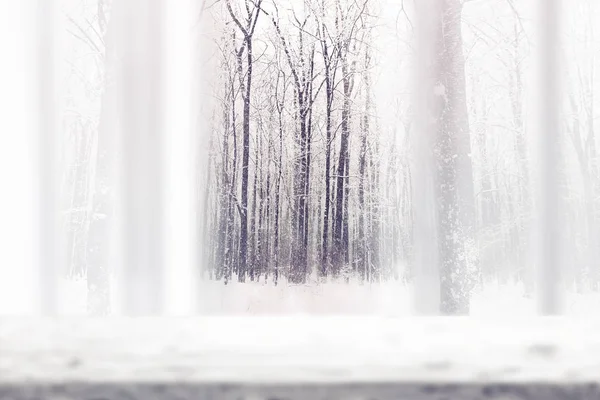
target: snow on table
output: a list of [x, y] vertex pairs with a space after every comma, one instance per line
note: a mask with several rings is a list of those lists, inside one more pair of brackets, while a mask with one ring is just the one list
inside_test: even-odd
[[0, 319], [0, 400], [67, 399], [103, 400], [125, 399], [422, 399], [600, 399], [600, 322], [561, 318], [514, 320], [455, 318], [296, 317], [234, 317], [107, 319], [34, 319], [12, 318]]

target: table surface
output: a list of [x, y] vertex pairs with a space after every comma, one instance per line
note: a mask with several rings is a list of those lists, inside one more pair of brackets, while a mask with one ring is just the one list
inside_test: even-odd
[[600, 383], [600, 321], [565, 318], [538, 318], [526, 320], [510, 320], [459, 318], [406, 318], [289, 316], [274, 317], [126, 318], [89, 319], [81, 318], [0, 318], [0, 385], [27, 382], [55, 383], [68, 382], [104, 383], [108, 382], [246, 384], [295, 384], [426, 383], [549, 383], [553, 384]]

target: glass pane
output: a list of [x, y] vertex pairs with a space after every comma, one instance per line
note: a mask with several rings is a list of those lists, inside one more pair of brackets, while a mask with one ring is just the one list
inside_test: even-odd
[[561, 6], [560, 2], [453, 0], [396, 1], [392, 0], [190, 0], [182, 3], [163, 0], [49, 0], [5, 7], [22, 34], [16, 67], [2, 77], [20, 95], [2, 94], [20, 110], [4, 123], [18, 144], [2, 146], [3, 172], [13, 187], [2, 233], [20, 242], [0, 262], [0, 314], [36, 312], [91, 315], [234, 314], [510, 315], [543, 313], [592, 314], [599, 299], [598, 175], [596, 127], [597, 4], [590, 0], [577, 0]]

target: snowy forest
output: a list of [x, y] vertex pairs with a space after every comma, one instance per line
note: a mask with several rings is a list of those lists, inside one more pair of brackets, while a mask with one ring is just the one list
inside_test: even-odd
[[[485, 309], [486, 300], [505, 310], [529, 303], [536, 290], [536, 227], [540, 178], [536, 87], [539, 71], [536, 56], [540, 46], [533, 0], [439, 0], [437, 13], [413, 0], [199, 0], [190, 31], [193, 41], [191, 96], [197, 100], [192, 125], [197, 132], [194, 198], [198, 259], [195, 268], [203, 296], [217, 296], [220, 303], [209, 311], [227, 313], [227, 303], [237, 312], [253, 311], [252, 300], [231, 300], [243, 296], [275, 303], [290, 295], [305, 303], [291, 310], [373, 311], [404, 301], [401, 293], [418, 292], [415, 298], [438, 298], [442, 314], [466, 314]], [[115, 156], [112, 122], [114, 65], [124, 47], [111, 24], [120, 0], [61, 0], [59, 13], [66, 29], [61, 33], [60, 70], [61, 221], [66, 230], [64, 282], [82, 282], [83, 309], [92, 314], [110, 314], [113, 279], [110, 226], [114, 210], [111, 171]], [[568, 294], [568, 306], [584, 313], [600, 287], [600, 185], [597, 129], [596, 56], [600, 50], [600, 34], [595, 27], [600, 5], [593, 0], [563, 2], [557, 36], [559, 94], [555, 118], [561, 156], [554, 160], [560, 198], [559, 206], [561, 289]], [[429, 21], [430, 49], [419, 35], [423, 20]], [[348, 303], [348, 307], [327, 306], [327, 302]], [[164, 40], [160, 45], [167, 49], [177, 44]], [[264, 304], [255, 312], [274, 311]], [[172, 128], [166, 138], [179, 134]]]

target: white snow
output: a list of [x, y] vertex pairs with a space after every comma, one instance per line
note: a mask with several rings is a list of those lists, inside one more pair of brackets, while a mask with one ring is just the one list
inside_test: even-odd
[[444, 85], [440, 83], [438, 83], [434, 88], [434, 94], [437, 96], [441, 97], [445, 97], [446, 95], [446, 90]]
[[[495, 385], [504, 384], [500, 398], [561, 399], [597, 399], [600, 380], [600, 320], [573, 317], [551, 318], [534, 317], [534, 300], [524, 297], [521, 285], [489, 284], [473, 293], [470, 318], [411, 317], [411, 288], [400, 282], [366, 285], [344, 282], [294, 286], [234, 281], [228, 285], [207, 281], [200, 286], [204, 300], [201, 313], [220, 315], [188, 318], [161, 317], [132, 319], [115, 317], [100, 319], [74, 317], [54, 318], [0, 317], [0, 398], [22, 398], [24, 392], [38, 398], [121, 398], [123, 392], [131, 399], [213, 398], [218, 399], [398, 399], [437, 399], [441, 398], [472, 399], [496, 398]], [[85, 280], [62, 282], [63, 314], [85, 315], [87, 293]], [[600, 296], [568, 294], [565, 309], [569, 314], [593, 316], [598, 308]], [[78, 383], [97, 383], [101, 386], [77, 386]], [[156, 389], [146, 384], [159, 383], [164, 385]], [[431, 384], [438, 389], [427, 395]]]
[[[275, 287], [272, 282], [252, 282], [240, 283], [233, 279], [228, 285], [215, 281], [203, 281], [197, 288], [200, 298], [198, 313], [205, 315], [364, 315], [373, 316], [410, 316], [414, 309], [412, 302], [414, 298], [412, 285], [399, 281], [390, 281], [381, 283], [363, 284], [356, 280], [320, 283], [309, 283], [305, 285], [290, 285], [283, 281]], [[483, 287], [476, 288], [472, 294], [470, 315], [476, 317], [524, 317], [536, 315], [535, 298], [526, 297], [521, 283], [500, 284], [496, 282], [489, 282]], [[84, 278], [60, 280], [60, 314], [67, 316], [85, 316], [87, 311], [87, 285]], [[586, 316], [595, 316], [600, 308], [600, 293], [581, 293], [567, 292], [564, 297], [564, 315], [581, 317]], [[31, 310], [16, 302], [22, 289], [19, 285], [5, 285], [6, 289], [0, 292], [0, 316], [21, 315], [32, 315]], [[181, 316], [190, 315], [188, 292], [181, 292], [182, 299], [168, 299], [166, 313], [171, 316]], [[116, 283], [113, 279], [112, 309], [118, 310], [117, 301], [119, 297]], [[171, 295], [178, 294], [172, 290]]]
[[577, 319], [389, 318], [376, 317], [228, 317], [132, 319], [0, 319], [0, 384], [36, 381], [40, 383], [73, 382], [166, 382], [279, 384], [284, 383], [346, 383], [391, 382], [478, 383], [525, 382], [544, 383], [600, 382], [600, 321]]

